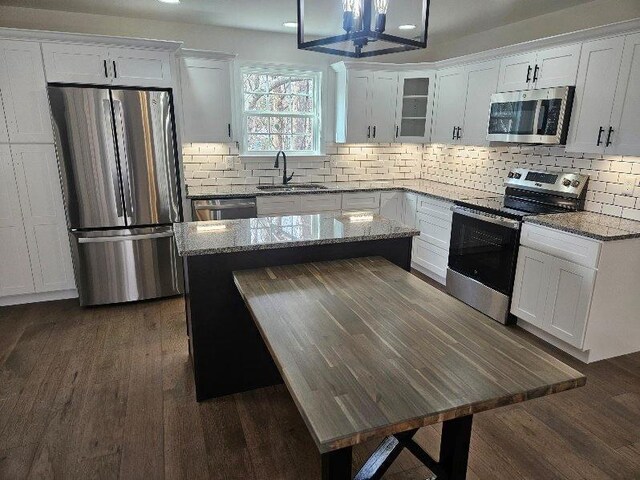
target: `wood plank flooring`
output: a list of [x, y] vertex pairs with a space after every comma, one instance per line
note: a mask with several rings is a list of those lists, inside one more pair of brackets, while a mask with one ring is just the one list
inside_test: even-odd
[[[284, 386], [272, 387], [196, 404], [185, 336], [184, 306], [181, 298], [119, 306], [80, 309], [74, 300], [0, 308], [0, 479], [93, 479], [313, 479], [319, 476], [319, 454]], [[588, 376], [586, 387], [476, 415], [471, 445], [469, 479], [640, 479], [640, 353], [585, 366], [520, 331], [522, 335]], [[405, 451], [384, 478], [391, 480], [427, 478], [430, 473]], [[435, 456], [440, 435], [438, 426], [422, 428], [416, 438], [425, 449]], [[360, 464], [378, 444], [374, 441], [354, 449], [354, 463]]]

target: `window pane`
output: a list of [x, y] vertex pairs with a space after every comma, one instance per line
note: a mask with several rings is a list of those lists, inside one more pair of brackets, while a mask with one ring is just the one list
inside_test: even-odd
[[250, 151], [268, 151], [272, 150], [272, 147], [268, 135], [253, 135], [249, 134], [247, 139], [248, 149]]
[[245, 94], [245, 102], [244, 107], [245, 111], [268, 111], [268, 96], [264, 94]]
[[291, 137], [291, 149], [299, 151], [309, 151], [313, 149], [313, 144], [312, 140], [310, 136], [300, 136], [296, 135]]
[[270, 133], [291, 133], [292, 129], [292, 119], [289, 117], [270, 117]]
[[248, 133], [269, 133], [269, 117], [259, 117], [251, 116], [247, 118], [247, 128]]
[[276, 112], [289, 112], [291, 109], [291, 96], [287, 95], [270, 95], [271, 105], [271, 111]]
[[291, 92], [299, 94], [308, 94], [312, 93], [311, 85], [312, 81], [308, 79], [291, 79]]
[[300, 134], [312, 134], [312, 122], [310, 118], [292, 118], [292, 132]]
[[269, 76], [269, 92], [274, 93], [289, 93], [291, 88], [290, 81], [290, 76], [279, 75], [277, 76]]
[[306, 113], [311, 113], [313, 110], [313, 103], [311, 97], [301, 96], [293, 96], [293, 104], [291, 109], [293, 112]]

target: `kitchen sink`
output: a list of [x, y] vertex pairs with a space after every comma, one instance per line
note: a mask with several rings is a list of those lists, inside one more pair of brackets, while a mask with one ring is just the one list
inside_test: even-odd
[[310, 190], [324, 190], [328, 188], [324, 185], [318, 184], [290, 184], [286, 185], [260, 185], [255, 188], [266, 191], [287, 191]]

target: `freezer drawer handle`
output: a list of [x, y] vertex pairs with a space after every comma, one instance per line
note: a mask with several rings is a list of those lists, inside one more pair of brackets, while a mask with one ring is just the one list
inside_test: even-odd
[[226, 210], [240, 208], [251, 208], [255, 207], [255, 203], [237, 203], [239, 204], [227, 205], [196, 205], [194, 210]]
[[87, 243], [102, 243], [107, 242], [130, 241], [146, 240], [148, 239], [173, 237], [173, 232], [159, 232], [161, 233], [141, 234], [139, 235], [121, 236], [89, 237], [85, 238], [78, 238], [78, 243], [82, 244]]

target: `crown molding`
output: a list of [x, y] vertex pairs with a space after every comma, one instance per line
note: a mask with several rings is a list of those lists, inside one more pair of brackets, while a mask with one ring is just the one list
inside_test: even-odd
[[89, 44], [109, 46], [118, 46], [158, 50], [164, 50], [174, 52], [181, 48], [183, 42], [151, 39], [86, 34], [59, 32], [40, 30], [33, 30], [9, 28], [0, 28], [0, 38], [5, 39], [60, 43], [73, 44]]
[[207, 50], [182, 48], [177, 52], [180, 57], [191, 58], [205, 59], [225, 61], [230, 61], [235, 59], [239, 55], [235, 54], [231, 54], [223, 52], [211, 51]]

